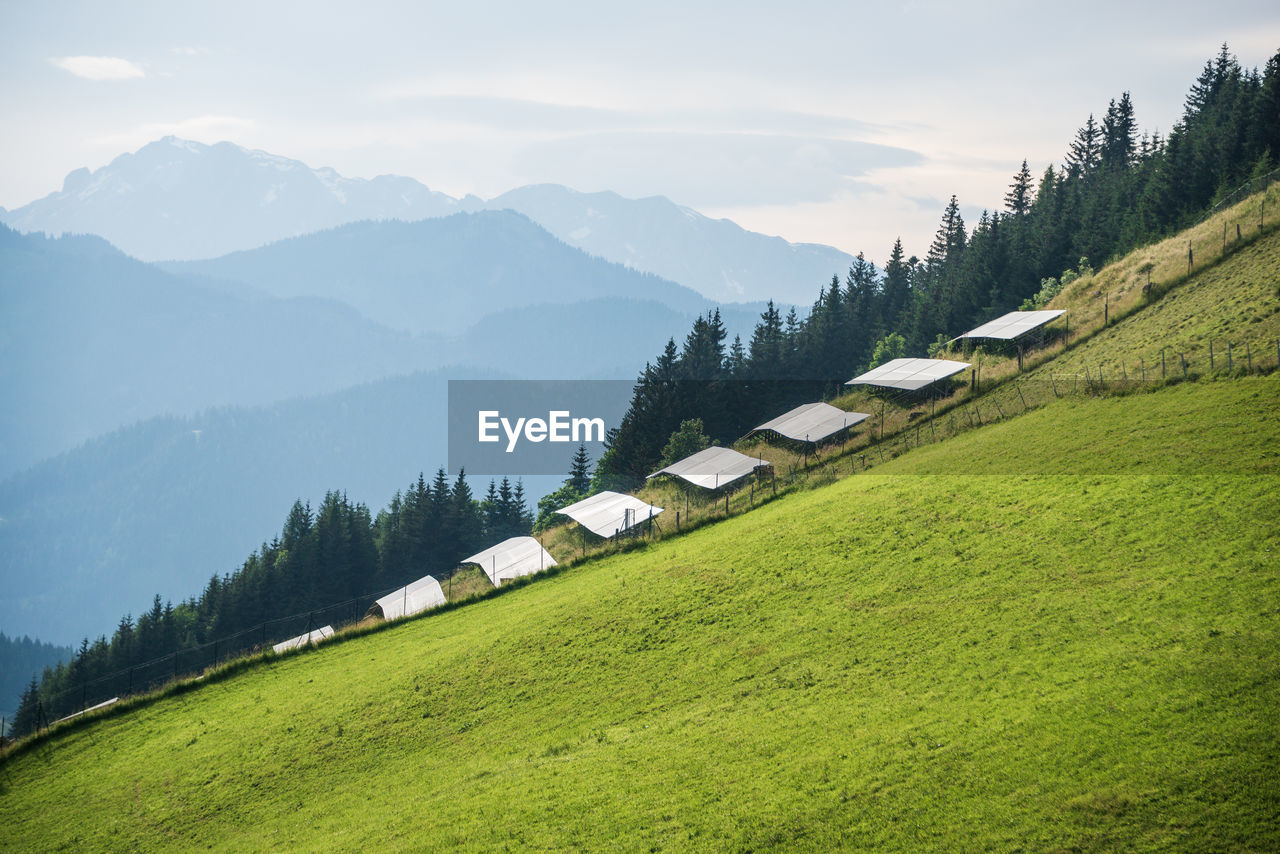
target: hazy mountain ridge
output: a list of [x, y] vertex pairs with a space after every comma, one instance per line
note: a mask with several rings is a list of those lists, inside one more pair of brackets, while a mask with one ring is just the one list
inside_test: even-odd
[[[649, 355], [709, 304], [687, 289], [589, 258], [514, 213], [482, 213], [464, 221], [514, 224], [575, 263], [582, 281], [596, 282], [590, 272], [607, 269], [625, 295], [501, 308], [495, 299], [484, 300], [490, 314], [449, 336], [410, 335], [382, 327], [343, 303], [312, 297], [254, 296], [251, 286], [234, 285], [247, 296], [225, 292], [228, 282], [174, 275], [125, 256], [100, 237], [29, 237], [0, 226], [0, 359], [0, 394], [11, 403], [0, 418], [4, 463], [10, 471], [82, 442], [79, 446], [0, 481], [0, 574], [12, 580], [0, 608], [0, 628], [68, 642], [109, 630], [122, 613], [143, 608], [155, 591], [178, 600], [199, 591], [210, 574], [231, 571], [263, 539], [274, 535], [291, 501], [300, 496], [318, 502], [326, 489], [345, 489], [377, 510], [421, 468], [430, 472], [445, 462], [445, 379], [478, 376], [633, 378]], [[692, 311], [627, 296], [664, 288]], [[755, 311], [736, 308], [724, 312], [729, 328], [748, 333]], [[360, 234], [414, 229], [401, 222], [355, 227]], [[441, 366], [435, 371], [373, 381], [425, 366]]]
[[287, 397], [321, 393], [438, 363], [443, 340], [400, 333], [372, 322], [345, 304], [314, 298], [248, 300], [168, 274], [124, 255], [100, 238], [23, 236], [0, 225], [0, 359], [0, 396], [8, 403], [0, 417], [0, 477], [110, 429], [162, 413], [186, 413], [226, 404], [261, 404]]
[[487, 201], [474, 196], [455, 199], [404, 176], [384, 175], [371, 179], [346, 178], [330, 168], [314, 169], [299, 161], [222, 142], [211, 146], [167, 136], [92, 172], [82, 167], [68, 175], [61, 190], [11, 211], [0, 210], [0, 220], [23, 232], [100, 234], [127, 253], [146, 261], [209, 259], [361, 220], [418, 220], [486, 209], [510, 209], [525, 214], [558, 238], [593, 255], [683, 284], [716, 301], [777, 299], [804, 302], [834, 274], [843, 275], [853, 259], [848, 254], [827, 246], [792, 243], [746, 230], [727, 220], [715, 220], [659, 196], [631, 200], [610, 192], [582, 193], [557, 185], [533, 185], [515, 189]]
[[728, 219], [712, 219], [660, 196], [631, 200], [612, 192], [582, 193], [556, 184], [523, 186], [488, 201], [490, 208], [508, 208], [521, 212], [563, 240], [587, 252], [688, 285], [713, 300], [724, 302], [772, 299], [804, 302], [834, 274], [843, 275], [854, 259], [845, 252], [820, 244], [793, 244], [781, 238], [750, 232]]
[[7, 225], [25, 232], [99, 234], [129, 254], [147, 261], [178, 258], [211, 257], [360, 219], [401, 217], [414, 219], [451, 214], [460, 210], [458, 201], [408, 178], [385, 175], [370, 180], [345, 178], [331, 169], [312, 170], [301, 162], [223, 142], [211, 146], [167, 136], [132, 153], [122, 154], [98, 170], [78, 169], [67, 175], [62, 190], [2, 215]]
[[345, 302], [379, 323], [406, 331], [455, 334], [493, 311], [541, 303], [565, 303], [609, 297], [657, 301], [687, 315], [707, 311], [713, 304], [690, 288], [586, 254], [555, 237], [520, 213], [507, 210], [466, 213], [419, 221], [362, 221], [205, 261], [170, 262], [159, 265], [167, 271], [201, 276], [212, 282], [236, 282], [276, 297], [316, 296]]

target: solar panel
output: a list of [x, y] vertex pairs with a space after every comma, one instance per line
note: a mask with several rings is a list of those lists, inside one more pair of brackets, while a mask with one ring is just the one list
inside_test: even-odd
[[512, 578], [536, 573], [558, 564], [534, 537], [523, 536], [511, 538], [475, 555], [460, 561], [465, 564], [475, 564], [481, 567], [495, 587]]
[[335, 631], [332, 626], [327, 625], [305, 634], [297, 636], [273, 645], [273, 651], [278, 654], [288, 650], [319, 642], [333, 636]]
[[802, 405], [755, 428], [753, 432], [769, 430], [796, 441], [817, 442], [846, 428], [851, 427], [868, 418], [870, 414], [845, 411], [825, 403], [820, 402]]
[[663, 512], [663, 508], [650, 505], [633, 496], [610, 491], [603, 492], [562, 508], [554, 512], [567, 516], [599, 536], [609, 537], [642, 523]]
[[947, 378], [968, 368], [971, 364], [949, 360], [910, 358], [902, 358], [893, 360], [846, 382], [847, 385], [864, 384], [908, 390], [917, 390], [939, 380]]
[[662, 474], [670, 474], [681, 478], [692, 484], [709, 489], [717, 489], [750, 474], [760, 467], [771, 465], [766, 460], [746, 456], [730, 449], [714, 446], [675, 463], [648, 476], [652, 478]]
[[433, 577], [428, 575], [377, 600], [369, 613], [379, 615], [385, 620], [389, 620], [418, 613], [425, 610], [446, 604], [447, 600], [439, 584]]
[[1018, 311], [1010, 312], [970, 331], [960, 337], [973, 338], [989, 338], [1010, 340], [1021, 336], [1052, 321], [1066, 312], [1062, 310], [1042, 310], [1038, 311]]

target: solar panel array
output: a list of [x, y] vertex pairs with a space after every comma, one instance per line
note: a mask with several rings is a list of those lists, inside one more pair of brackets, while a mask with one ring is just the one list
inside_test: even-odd
[[432, 576], [428, 575], [377, 600], [369, 613], [380, 615], [383, 619], [388, 620], [410, 615], [446, 604], [447, 600], [439, 584]]
[[911, 358], [903, 358], [893, 360], [846, 382], [846, 385], [865, 384], [907, 390], [917, 390], [958, 373], [969, 367], [969, 363], [947, 360]]
[[1042, 310], [1038, 311], [1018, 311], [1010, 312], [1002, 316], [965, 333], [961, 338], [989, 338], [1009, 340], [1017, 338], [1052, 321], [1066, 312], [1061, 310]]
[[771, 431], [796, 441], [817, 442], [849, 427], [853, 426], [870, 417], [867, 413], [845, 411], [826, 403], [819, 402], [802, 405], [755, 428], [753, 432], [764, 431]]
[[610, 491], [605, 491], [557, 510], [557, 514], [567, 516], [599, 536], [610, 537], [634, 527], [663, 512], [663, 508], [651, 505], [633, 496]]
[[715, 489], [725, 486], [752, 473], [758, 468], [771, 465], [767, 460], [747, 456], [727, 448], [712, 446], [649, 475], [648, 479], [664, 474], [676, 476], [702, 488]]
[[504, 581], [521, 576], [537, 573], [558, 564], [535, 538], [527, 536], [509, 538], [488, 549], [464, 559], [461, 563], [479, 565], [496, 588]]
[[273, 645], [273, 651], [278, 654], [288, 650], [319, 642], [333, 636], [334, 632], [333, 626], [327, 625], [320, 628]]
[[[601, 537], [610, 537], [641, 524], [665, 511], [632, 495], [605, 491], [556, 510]], [[703, 488], [717, 490], [772, 464], [760, 457], [750, 457], [728, 448], [713, 446], [683, 459], [647, 476], [674, 475]], [[870, 417], [867, 413], [845, 411], [822, 402], [801, 405], [755, 428], [752, 432], [770, 431], [796, 441], [817, 442]], [[459, 563], [479, 565], [495, 587], [509, 579], [536, 573], [558, 564], [534, 537], [523, 536], [510, 538]], [[847, 381], [845, 385], [870, 385], [916, 391], [971, 367], [969, 363], [938, 359], [900, 358], [887, 363]], [[411, 615], [447, 604], [442, 587], [432, 576], [426, 576], [376, 600], [368, 613], [389, 620]], [[960, 338], [1014, 339], [1048, 323], [1066, 312], [1058, 310], [1011, 312], [969, 331]], [[322, 641], [334, 635], [333, 627], [328, 625], [273, 645], [276, 653]], [[113, 698], [60, 720], [64, 720], [110, 705], [120, 698]]]

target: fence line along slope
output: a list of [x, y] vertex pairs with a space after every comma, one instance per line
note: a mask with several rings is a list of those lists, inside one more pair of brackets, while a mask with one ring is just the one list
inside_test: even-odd
[[[1275, 419], [1259, 415], [1258, 394], [1275, 401], [1280, 380], [1273, 376], [1184, 386], [1112, 400], [1062, 401], [1111, 423], [1116, 439], [1087, 451], [1112, 473], [1160, 471], [1157, 460], [1130, 467], [1145, 426], [1170, 416], [1164, 396], [1176, 392], [1186, 408], [1228, 410], [1218, 441], [1233, 449], [1235, 474], [858, 476], [794, 495], [682, 537], [581, 565], [506, 595], [250, 669], [236, 677], [62, 733], [4, 764], [0, 847], [106, 849], [209, 847], [235, 849], [361, 848], [376, 825], [379, 847], [543, 848], [1046, 849], [1272, 849], [1280, 845], [1276, 646], [1280, 640], [1274, 474]], [[999, 425], [1006, 442], [1048, 462], [1078, 428], [1078, 418], [1034, 418], [1034, 414]], [[958, 462], [977, 450], [980, 432], [906, 455], [953, 452]]]

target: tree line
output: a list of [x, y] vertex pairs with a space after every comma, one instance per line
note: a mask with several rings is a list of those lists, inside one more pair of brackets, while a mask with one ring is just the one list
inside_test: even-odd
[[955, 195], [945, 207], [936, 235], [923, 257], [908, 255], [900, 239], [893, 244], [882, 270], [859, 252], [843, 280], [834, 275], [803, 319], [792, 309], [784, 318], [770, 302], [746, 344], [738, 337], [727, 345], [718, 311], [697, 319], [680, 348], [673, 338], [638, 377], [629, 410], [620, 425], [610, 433], [594, 479], [596, 488], [632, 488], [656, 467], [667, 439], [685, 420], [700, 418], [712, 439], [730, 443], [757, 423], [792, 406], [837, 392], [843, 380], [898, 356], [934, 354], [947, 339], [1009, 310], [1042, 305], [1060, 277], [1089, 269], [1089, 259], [1106, 260], [1193, 224], [1218, 200], [1249, 179], [1271, 173], [1280, 157], [1280, 52], [1270, 58], [1263, 71], [1243, 69], [1225, 44], [1192, 84], [1181, 115], [1166, 135], [1139, 133], [1134, 105], [1128, 91], [1109, 102], [1100, 120], [1090, 115], [1071, 141], [1061, 164], [1051, 164], [1036, 178], [1025, 160], [1013, 175], [1002, 211], [983, 211], [972, 229], [965, 223]]
[[40, 709], [48, 721], [79, 710], [79, 696], [72, 690], [104, 676], [242, 632], [272, 619], [322, 608], [371, 593], [394, 589], [428, 574], [441, 578], [453, 573], [461, 559], [505, 538], [529, 534], [533, 521], [521, 482], [490, 482], [485, 498], [476, 500], [462, 472], [451, 483], [442, 467], [429, 482], [422, 474], [406, 490], [396, 493], [387, 508], [372, 517], [368, 508], [338, 492], [328, 492], [318, 508], [298, 500], [288, 512], [280, 535], [255, 550], [235, 572], [212, 576], [202, 592], [176, 605], [155, 595], [149, 609], [136, 618], [125, 614], [110, 638], [84, 639], [70, 660], [45, 669], [24, 689], [12, 730], [19, 736], [35, 730]]

